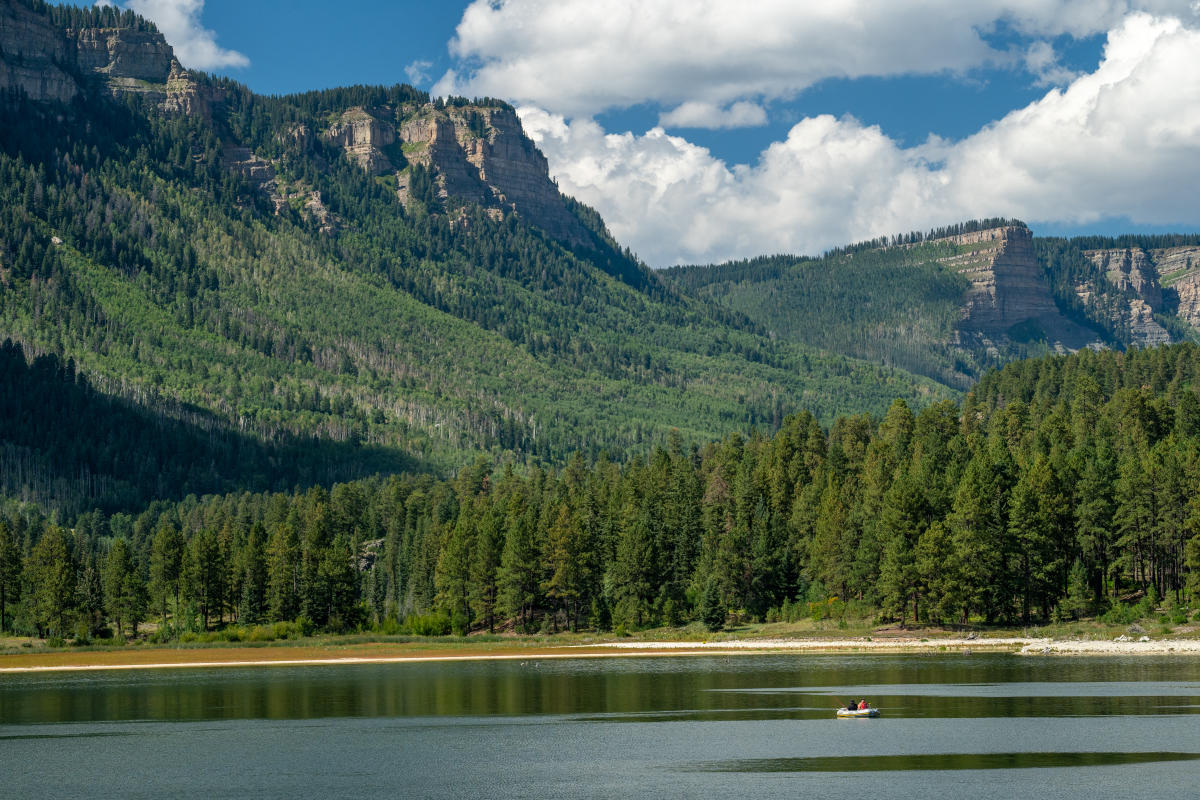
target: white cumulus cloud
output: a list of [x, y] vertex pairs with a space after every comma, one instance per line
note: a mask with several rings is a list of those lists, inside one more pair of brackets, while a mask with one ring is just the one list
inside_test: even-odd
[[1024, 54], [1024, 63], [1027, 70], [1035, 76], [1037, 85], [1041, 86], [1062, 85], [1068, 83], [1078, 77], [1077, 73], [1061, 65], [1057, 54], [1054, 48], [1048, 41], [1034, 41], [1026, 50]]
[[419, 86], [425, 83], [430, 79], [429, 71], [432, 66], [432, 62], [425, 60], [415, 60], [403, 68], [406, 75], [413, 85]]
[[1196, 17], [1194, 0], [929, 0], [917, 3], [870, 0], [825, 0], [819, 3], [788, 0], [608, 0], [475, 0], [465, 11], [449, 48], [461, 66], [445, 74], [434, 88], [436, 94], [503, 96], [574, 118], [649, 102], [673, 107], [695, 102], [719, 109], [740, 101], [788, 98], [819, 81], [830, 78], [964, 72], [984, 65], [1020, 63], [1025, 59], [989, 46], [985, 35], [1002, 24], [1038, 40], [1065, 34], [1077, 37], [1106, 33], [1131, 12], [1146, 11], [1162, 16]]
[[757, 103], [746, 101], [740, 101], [732, 104], [726, 109], [711, 103], [690, 101], [660, 115], [659, 122], [661, 126], [724, 129], [764, 125], [768, 121], [765, 109]]
[[185, 67], [200, 69], [213, 69], [227, 67], [244, 67], [249, 65], [249, 59], [242, 53], [220, 47], [216, 42], [216, 34], [211, 30], [204, 28], [200, 21], [204, 6], [204, 0], [128, 0], [127, 7], [155, 23], [175, 52], [176, 56]]
[[798, 122], [783, 141], [772, 143], [752, 165], [728, 165], [706, 149], [656, 127], [642, 135], [607, 133], [589, 117], [574, 120], [527, 105], [519, 110], [527, 130], [547, 155], [562, 190], [599, 209], [615, 235], [653, 265], [713, 261], [771, 252], [815, 253], [827, 247], [881, 235], [985, 216], [1016, 216], [1031, 222], [1088, 223], [1104, 217], [1128, 216], [1132, 221], [1200, 224], [1196, 193], [1200, 178], [1200, 33], [1175, 19], [1133, 13], [1111, 32], [1099, 67], [956, 143], [933, 139], [917, 147], [903, 147], [880, 130], [849, 117], [816, 116]]

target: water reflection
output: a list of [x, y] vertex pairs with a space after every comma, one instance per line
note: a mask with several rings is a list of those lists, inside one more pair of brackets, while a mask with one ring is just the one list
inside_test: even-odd
[[635, 722], [759, 720], [817, 720], [831, 717], [840, 697], [867, 697], [885, 713], [880, 723], [898, 719], [1128, 715], [1190, 715], [1200, 712], [1200, 663], [1173, 659], [1032, 659], [990, 654], [971, 657], [804, 656], [661, 658], [530, 662], [487, 662], [204, 669], [4, 676], [0, 681], [0, 721], [9, 724], [146, 720], [318, 719], [340, 717], [407, 717], [559, 715], [582, 721]]

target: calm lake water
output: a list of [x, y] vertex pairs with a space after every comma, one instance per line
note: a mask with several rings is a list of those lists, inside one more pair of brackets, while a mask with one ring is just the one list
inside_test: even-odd
[[[0, 676], [0, 797], [283, 797], [547, 797], [1082, 798], [1186, 798], [1200, 794], [1200, 660], [1027, 658], [984, 654], [937, 656], [752, 656], [203, 669]], [[866, 696], [885, 713], [876, 720], [835, 720], [837, 698]]]

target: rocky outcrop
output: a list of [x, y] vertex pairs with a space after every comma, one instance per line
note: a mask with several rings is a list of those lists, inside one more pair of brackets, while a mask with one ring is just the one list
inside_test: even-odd
[[222, 153], [222, 162], [224, 166], [236, 172], [248, 182], [260, 189], [266, 184], [275, 179], [275, 169], [270, 162], [253, 154], [249, 148], [238, 146], [226, 146]]
[[1014, 226], [973, 232], [952, 237], [947, 240], [963, 250], [964, 246], [972, 248], [945, 261], [971, 281], [971, 288], [968, 292], [962, 328], [995, 334], [1002, 333], [1014, 325], [1032, 319], [1059, 314], [1050, 289], [1033, 253], [1031, 232], [1027, 228]]
[[68, 30], [66, 35], [76, 43], [76, 62], [82, 72], [103, 75], [110, 78], [142, 81], [153, 84], [164, 84], [170, 75], [173, 59], [173, 51], [160, 33], [120, 28], [90, 28], [74, 31]]
[[1085, 254], [1104, 274], [1109, 283], [1118, 290], [1133, 292], [1155, 311], [1161, 310], [1163, 303], [1162, 291], [1158, 281], [1158, 275], [1153, 263], [1147, 253], [1140, 249], [1119, 249], [1087, 251]]
[[367, 172], [376, 175], [394, 171], [399, 167], [382, 150], [396, 142], [396, 132], [394, 126], [361, 108], [354, 108], [342, 113], [340, 120], [325, 131], [325, 138], [339, 146]]
[[338, 220], [328, 209], [324, 203], [320, 192], [315, 190], [310, 192], [304, 203], [305, 212], [316, 221], [321, 233], [330, 233], [336, 231], [339, 226]]
[[1150, 250], [1149, 255], [1164, 291], [1165, 301], [1172, 301], [1175, 307], [1175, 314], [1192, 327], [1200, 330], [1200, 246], [1185, 246]]
[[1170, 333], [1153, 317], [1157, 313], [1175, 313], [1190, 325], [1196, 326], [1200, 321], [1200, 263], [1200, 247], [1169, 248], [1147, 251], [1136, 247], [1086, 251], [1084, 255], [1097, 269], [1099, 276], [1076, 288], [1079, 297], [1094, 307], [1103, 309], [1113, 325], [1125, 331], [1130, 343], [1145, 347], [1170, 342]]
[[1127, 323], [1132, 342], [1143, 347], [1153, 346], [1170, 342], [1171, 338], [1167, 330], [1154, 319], [1155, 309], [1142, 299], [1134, 299], [1129, 301]]
[[210, 122], [212, 121], [214, 108], [225, 99], [224, 91], [196, 81], [192, 74], [181, 66], [177, 60], [172, 60], [160, 106], [164, 111], [198, 117]]
[[418, 165], [430, 170], [438, 198], [481, 206], [491, 214], [514, 213], [570, 246], [590, 242], [590, 234], [568, 208], [549, 176], [547, 160], [526, 135], [513, 109], [502, 106], [461, 106], [443, 107], [427, 104], [418, 108], [351, 108], [323, 133], [325, 139], [337, 145], [371, 175], [396, 174], [398, 195], [405, 204], [409, 203], [409, 166]]
[[306, 125], [301, 123], [292, 126], [276, 134], [276, 140], [286, 144], [290, 143], [295, 145], [297, 149], [304, 153], [308, 153], [313, 150], [316, 140], [311, 129]]
[[36, 101], [69, 101], [87, 88], [86, 83], [98, 79], [104, 81], [115, 91], [161, 92], [170, 74], [173, 60], [172, 50], [160, 33], [128, 28], [101, 28], [61, 29], [54, 26], [49, 17], [16, 0], [0, 0], [0, 89], [19, 89]]
[[1200, 273], [1193, 273], [1175, 283], [1172, 287], [1176, 294], [1177, 300], [1177, 307], [1176, 314], [1189, 325], [1200, 330]]
[[[516, 214], [553, 237], [573, 246], [589, 243], [591, 235], [569, 210], [557, 188], [550, 178], [546, 159], [524, 132], [519, 119], [511, 108], [503, 106], [473, 106], [438, 108], [429, 103], [401, 123], [399, 135], [408, 162], [425, 166], [433, 173], [441, 197], [458, 199], [477, 204], [493, 212]], [[405, 181], [400, 187], [404, 198]]]
[[477, 170], [480, 180], [494, 191], [501, 207], [511, 207], [518, 214], [555, 237], [573, 244], [584, 244], [591, 238], [580, 222], [567, 208], [557, 188], [549, 178], [548, 163], [544, 156], [524, 133], [520, 121], [513, 110], [506, 108], [486, 108], [475, 112], [483, 117], [484, 135], [473, 135], [469, 120], [456, 119], [455, 131], [467, 162]]
[[1032, 245], [1032, 233], [1025, 226], [1006, 226], [956, 235], [939, 241], [953, 245], [957, 253], [939, 260], [971, 281], [964, 300], [962, 319], [958, 327], [958, 339], [972, 341], [991, 349], [1003, 344], [1019, 331], [1021, 336], [1044, 335], [1048, 344], [1060, 350], [1075, 350], [1100, 344], [1099, 336], [1063, 316], [1054, 301], [1051, 288], [1035, 256]]
[[24, 5], [13, 0], [0, 0], [0, 89], [15, 89], [25, 92], [31, 99], [41, 101], [70, 101], [79, 93], [80, 87], [72, 73], [75, 60], [74, 48], [61, 31], [53, 27], [46, 16], [34, 12]]
[[431, 170], [437, 183], [439, 196], [443, 200], [453, 198], [484, 206], [494, 206], [500, 201], [495, 192], [484, 183], [479, 168], [466, 159], [457, 125], [449, 114], [436, 110], [429, 104], [416, 117], [403, 121], [400, 130], [400, 136], [405, 148], [407, 160], [412, 164], [419, 164]]

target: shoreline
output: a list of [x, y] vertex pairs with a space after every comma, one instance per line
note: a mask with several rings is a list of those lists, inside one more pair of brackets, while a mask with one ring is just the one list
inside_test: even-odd
[[0, 675], [42, 673], [187, 668], [292, 666], [325, 666], [466, 661], [507, 661], [520, 660], [786, 654], [935, 654], [1010, 653], [1024, 656], [1053, 655], [1146, 656], [1200, 655], [1200, 639], [1163, 639], [1152, 641], [1058, 640], [1047, 638], [1006, 637], [988, 638], [886, 638], [878, 639], [737, 639], [710, 641], [615, 641], [564, 645], [506, 644], [496, 647], [473, 646], [468, 643], [446, 645], [369, 643], [339, 646], [301, 645], [269, 648], [253, 647], [115, 649], [74, 653], [69, 651], [0, 655]]

